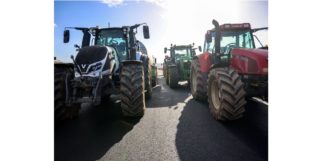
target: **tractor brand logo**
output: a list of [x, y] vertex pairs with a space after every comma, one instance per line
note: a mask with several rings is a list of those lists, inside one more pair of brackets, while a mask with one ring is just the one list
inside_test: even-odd
[[81, 66], [84, 70], [86, 66], [86, 64], [83, 64]]
[[79, 65], [80, 67], [82, 72], [86, 72], [86, 68], [88, 68], [86, 66], [88, 65], [86, 64], [81, 64]]

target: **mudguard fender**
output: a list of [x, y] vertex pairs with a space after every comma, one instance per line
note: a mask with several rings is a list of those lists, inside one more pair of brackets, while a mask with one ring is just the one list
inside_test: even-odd
[[201, 72], [206, 73], [208, 73], [212, 64], [211, 61], [211, 54], [207, 52], [204, 53], [197, 56], [200, 64], [200, 68]]

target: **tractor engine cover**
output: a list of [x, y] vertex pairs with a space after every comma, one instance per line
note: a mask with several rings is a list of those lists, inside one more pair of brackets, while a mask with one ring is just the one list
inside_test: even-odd
[[240, 48], [239, 48], [232, 49], [231, 54], [232, 54], [231, 65], [231, 67], [232, 67], [238, 71], [238, 73], [242, 74], [263, 75], [267, 75], [268, 73], [268, 50], [260, 49], [248, 49]]

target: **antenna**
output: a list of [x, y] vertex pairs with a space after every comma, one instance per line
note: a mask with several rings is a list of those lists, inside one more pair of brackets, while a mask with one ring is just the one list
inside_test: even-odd
[[110, 28], [110, 22], [108, 22], [108, 28]]

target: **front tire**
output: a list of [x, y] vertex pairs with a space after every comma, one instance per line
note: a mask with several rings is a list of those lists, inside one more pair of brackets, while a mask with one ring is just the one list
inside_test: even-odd
[[66, 83], [69, 83], [72, 77], [73, 71], [70, 67], [65, 67], [61, 66], [63, 67], [55, 67], [54, 76], [54, 113], [55, 117], [54, 117], [56, 121], [61, 121], [67, 119], [72, 119], [78, 117], [80, 106], [66, 106], [65, 100], [66, 98], [66, 91], [68, 87], [69, 89], [68, 84], [66, 87]]
[[171, 66], [173, 67], [169, 67], [168, 74], [168, 79], [170, 88], [174, 88], [177, 87], [178, 83], [178, 71], [176, 67], [177, 66]]
[[154, 79], [152, 79], [152, 86], [155, 87], [157, 85], [156, 78]]
[[150, 99], [152, 95], [152, 85], [151, 85], [152, 83], [151, 72], [148, 61], [146, 61], [144, 65], [145, 66], [144, 69], [145, 73], [144, 71], [145, 82], [144, 80], [145, 84], [145, 91], [146, 89], [145, 97], [146, 99]]
[[235, 70], [226, 68], [215, 68], [210, 71], [208, 78], [208, 97], [209, 107], [212, 114], [215, 119], [224, 121], [227, 120], [234, 120], [238, 119], [242, 117], [245, 111], [246, 99], [245, 101], [246, 93], [244, 89], [244, 85], [239, 75]]
[[157, 72], [157, 68], [158, 67], [154, 66], [152, 68], [153, 73], [152, 71], [153, 75], [152, 76], [152, 82], [151, 80], [152, 84], [152, 87], [155, 87], [157, 84], [157, 79], [158, 73]]
[[167, 73], [168, 68], [166, 65], [163, 70], [163, 74], [165, 79], [166, 84], [169, 85], [168, 76], [168, 71]]
[[202, 101], [206, 101], [207, 99], [207, 74], [205, 73], [203, 74], [200, 69], [200, 64], [198, 59], [193, 59], [191, 65], [190, 82], [190, 87], [192, 95], [194, 99]]
[[145, 98], [144, 85], [145, 87], [144, 80], [144, 70], [142, 64], [130, 63], [132, 64], [124, 64], [122, 68], [121, 75], [120, 92], [121, 90], [121, 104], [122, 112], [124, 116], [136, 117], [140, 117], [144, 115], [145, 107]]

